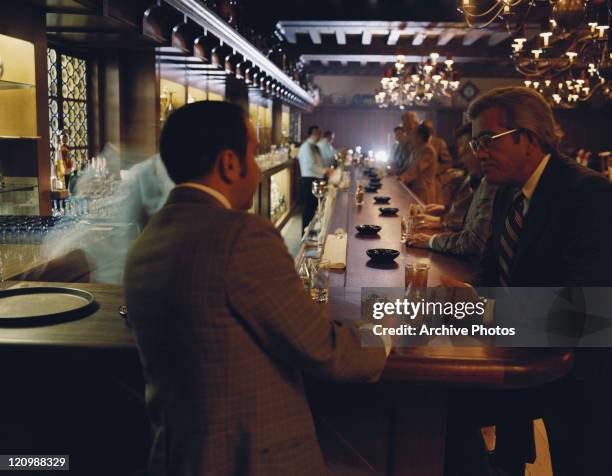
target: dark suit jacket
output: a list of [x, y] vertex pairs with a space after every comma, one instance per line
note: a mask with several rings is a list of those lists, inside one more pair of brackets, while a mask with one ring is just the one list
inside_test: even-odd
[[[612, 284], [612, 184], [602, 176], [566, 158], [553, 154], [543, 173], [532, 197], [520, 236], [510, 275], [510, 286], [608, 286]], [[501, 234], [505, 225], [505, 217], [512, 202], [515, 189], [508, 187], [500, 187], [494, 204], [492, 226], [492, 236], [487, 245], [482, 263], [482, 276], [479, 284], [486, 286], [499, 286], [499, 275], [498, 260]]]
[[145, 373], [147, 404], [154, 432], [154, 440], [150, 463], [150, 474], [171, 476], [248, 475], [274, 476], [326, 474], [327, 470], [323, 461], [302, 382], [302, 371], [318, 377], [339, 380], [373, 380], [382, 372], [385, 360], [384, 348], [362, 348], [359, 335], [351, 328], [334, 323], [324, 316], [321, 307], [312, 303], [294, 269], [294, 264], [279, 234], [269, 221], [257, 216], [225, 209], [212, 196], [198, 190], [177, 188], [173, 191], [163, 209], [155, 215], [129, 253], [126, 271], [126, 297], [133, 329]]
[[[581, 291], [571, 287], [590, 286], [608, 286], [612, 284], [612, 184], [602, 176], [554, 153], [543, 173], [532, 198], [520, 236], [511, 271], [509, 285], [517, 287], [567, 287], [565, 296], [572, 299], [577, 312], [549, 313], [549, 324], [557, 332], [561, 329], [569, 330], [566, 341], [572, 347], [573, 338], [579, 339], [583, 332], [585, 315], [584, 310], [580, 311], [580, 298], [573, 299]], [[609, 448], [609, 426], [600, 422], [612, 420], [612, 408], [609, 403], [612, 374], [612, 352], [608, 349], [576, 349], [574, 370], [564, 378], [552, 384], [540, 388], [536, 398], [529, 400], [527, 416], [538, 411], [543, 415], [547, 426], [555, 474], [610, 474], [606, 468], [611, 464]], [[485, 286], [499, 286], [499, 273], [498, 262], [500, 239], [507, 212], [512, 203], [515, 190], [507, 187], [500, 187], [495, 201], [493, 217], [493, 232], [483, 258], [481, 284]], [[510, 438], [514, 447], [518, 441], [528, 441], [519, 426], [519, 433]], [[532, 429], [530, 415], [526, 428]], [[502, 419], [507, 409], [501, 408]], [[511, 421], [514, 426], [521, 421]], [[528, 456], [518, 455], [528, 461]]]

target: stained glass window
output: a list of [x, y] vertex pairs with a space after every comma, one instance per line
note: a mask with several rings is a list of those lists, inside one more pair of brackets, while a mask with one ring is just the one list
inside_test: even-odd
[[51, 149], [53, 153], [58, 132], [62, 129], [68, 136], [68, 143], [74, 159], [86, 160], [88, 153], [87, 80], [87, 68], [86, 61], [80, 58], [61, 53], [52, 48], [48, 48], [47, 52], [49, 103], [49, 126]]

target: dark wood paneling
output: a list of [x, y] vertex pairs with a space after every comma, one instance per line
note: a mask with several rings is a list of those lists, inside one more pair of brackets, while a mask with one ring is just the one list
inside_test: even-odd
[[387, 150], [388, 142], [392, 137], [393, 129], [400, 123], [401, 112], [396, 110], [362, 109], [319, 107], [311, 114], [302, 114], [302, 140], [304, 140], [309, 127], [316, 124], [324, 131], [330, 129], [336, 133], [335, 144], [336, 148], [354, 148], [361, 145], [364, 151], [371, 150]]
[[7, 176], [22, 177], [35, 177], [38, 175], [37, 170], [37, 164], [32, 158], [36, 157], [38, 147], [37, 140], [17, 140], [13, 139], [5, 140], [0, 137], [0, 160], [2, 173]]
[[159, 85], [156, 79], [156, 63], [154, 50], [148, 49], [146, 50], [133, 50], [123, 51], [120, 56], [120, 73], [121, 95], [120, 99], [121, 109], [121, 144], [123, 167], [143, 161], [157, 152], [157, 138], [159, 134]]
[[100, 118], [102, 134], [101, 137], [101, 147], [103, 148], [106, 143], [110, 142], [116, 145], [120, 144], [120, 112], [121, 110], [119, 60], [117, 52], [109, 49], [101, 58], [101, 89], [102, 113]]
[[436, 131], [437, 136], [442, 137], [447, 143], [453, 156], [455, 150], [455, 144], [454, 136], [455, 132], [463, 123], [464, 110], [452, 110], [438, 110], [433, 124]]
[[231, 103], [240, 106], [248, 115], [249, 109], [249, 91], [248, 86], [244, 83], [233, 78], [228, 76], [226, 80], [226, 100]]
[[272, 144], [281, 144], [282, 140], [282, 101], [274, 97], [272, 105]]
[[[310, 114], [302, 114], [302, 140], [304, 140], [309, 126], [315, 124], [319, 125], [323, 131], [329, 129], [333, 130], [336, 134], [335, 144], [336, 148], [353, 148], [358, 145], [362, 146], [364, 151], [373, 150], [387, 150], [393, 139], [393, 130], [400, 122], [402, 114], [406, 112], [398, 109], [358, 108], [347, 108], [323, 106], [316, 109]], [[454, 130], [461, 122], [462, 110], [441, 110], [418, 108], [414, 109], [420, 120], [431, 119], [434, 123], [439, 122], [439, 126], [436, 126], [438, 135], [451, 138]]]
[[562, 143], [563, 149], [567, 152], [582, 148], [596, 152], [604, 151], [612, 149], [612, 136], [609, 134], [612, 129], [612, 104], [607, 108], [596, 109], [588, 108], [579, 108], [571, 110], [556, 110], [555, 115], [565, 135]]

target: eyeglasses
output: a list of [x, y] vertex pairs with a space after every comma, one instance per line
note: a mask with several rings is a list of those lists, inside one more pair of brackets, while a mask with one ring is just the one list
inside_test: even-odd
[[473, 139], [469, 141], [469, 146], [473, 154], [476, 155], [481, 148], [488, 149], [492, 145], [493, 141], [499, 138], [504, 136], [518, 131], [520, 129], [513, 129], [495, 135], [485, 134], [477, 138]]

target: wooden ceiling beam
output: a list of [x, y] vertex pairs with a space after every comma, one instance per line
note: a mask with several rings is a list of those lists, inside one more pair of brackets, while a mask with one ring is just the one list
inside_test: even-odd
[[480, 40], [481, 38], [489, 36], [490, 33], [485, 31], [477, 30], [473, 30], [466, 33], [463, 40], [463, 46], [469, 46], [473, 45], [476, 41]]
[[451, 30], [442, 33], [438, 38], [437, 45], [440, 46], [444, 46], [451, 42], [456, 35], [455, 31]]
[[427, 37], [427, 34], [423, 32], [420, 32], [415, 35], [412, 42], [412, 45], [417, 46], [421, 46]]
[[410, 55], [427, 56], [430, 52], [435, 50], [444, 56], [449, 55], [460, 57], [481, 57], [493, 59], [498, 58], [506, 58], [509, 54], [508, 49], [502, 44], [496, 47], [478, 48], [464, 47], [458, 42], [442, 47], [438, 46], [435, 37], [425, 37], [422, 44], [414, 45], [412, 38], [404, 37], [395, 45], [391, 46], [387, 45], [384, 38], [373, 37], [371, 45], [364, 45], [359, 41], [354, 41], [347, 37], [347, 45], [339, 45], [335, 42], [325, 42], [319, 45], [313, 45], [309, 41], [301, 47], [299, 40], [297, 51], [305, 55], [333, 55], [337, 56], [370, 55]]
[[400, 37], [400, 31], [398, 30], [392, 30], [389, 34], [388, 38], [387, 39], [387, 45], [392, 46], [396, 45], [397, 44]]
[[311, 40], [313, 44], [318, 45], [322, 44], [321, 36], [320, 32], [317, 30], [313, 28], [308, 31]]

